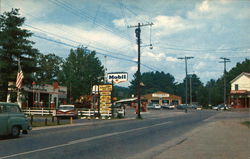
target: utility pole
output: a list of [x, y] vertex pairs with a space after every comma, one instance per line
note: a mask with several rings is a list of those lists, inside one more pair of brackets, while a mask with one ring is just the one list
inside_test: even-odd
[[187, 70], [187, 60], [190, 59], [194, 58], [195, 57], [190, 57], [184, 56], [186, 57], [179, 57], [178, 59], [184, 60], [183, 59], [185, 60], [185, 70], [186, 74], [185, 87], [185, 103], [187, 106], [187, 93], [188, 95], [187, 88], [187, 84], [188, 86], [187, 81], [187, 73], [188, 75]]
[[192, 105], [192, 74], [189, 75], [190, 85], [190, 105]]
[[137, 78], [138, 82], [137, 80], [137, 95], [138, 109], [137, 118], [140, 119], [141, 117], [140, 111], [142, 110], [140, 110], [141, 106], [141, 93], [140, 89], [141, 85], [140, 87], [141, 80], [140, 65], [140, 50], [141, 40], [140, 36], [141, 32], [141, 27], [146, 26], [152, 26], [153, 24], [154, 23], [150, 23], [144, 24], [138, 23], [138, 25], [132, 26], [128, 26], [128, 28], [132, 28], [136, 27], [135, 32], [137, 38], [138, 52], [138, 63]]
[[224, 57], [220, 57], [221, 60], [224, 60], [219, 62], [220, 63], [224, 63], [224, 106], [226, 106], [226, 90], [227, 92], [226, 87], [226, 63], [231, 61], [230, 60], [230, 59]]

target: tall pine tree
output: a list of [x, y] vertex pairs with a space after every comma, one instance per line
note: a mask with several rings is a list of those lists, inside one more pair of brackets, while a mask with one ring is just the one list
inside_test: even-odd
[[24, 82], [30, 82], [31, 73], [36, 69], [36, 62], [35, 58], [38, 51], [31, 46], [35, 43], [27, 39], [33, 35], [27, 29], [23, 29], [20, 27], [24, 24], [25, 18], [20, 16], [18, 9], [13, 9], [9, 12], [4, 12], [0, 17], [0, 74], [0, 101], [5, 101], [7, 97], [8, 91], [8, 82], [15, 82], [18, 68], [18, 59], [20, 59], [21, 64], [25, 79], [24, 78]]

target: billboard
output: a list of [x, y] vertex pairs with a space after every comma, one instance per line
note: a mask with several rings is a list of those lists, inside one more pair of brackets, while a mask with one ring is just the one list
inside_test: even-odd
[[108, 82], [112, 82], [113, 81], [115, 83], [119, 83], [128, 81], [128, 73], [126, 72], [114, 72], [112, 73], [108, 73], [107, 75], [108, 77], [107, 78]]

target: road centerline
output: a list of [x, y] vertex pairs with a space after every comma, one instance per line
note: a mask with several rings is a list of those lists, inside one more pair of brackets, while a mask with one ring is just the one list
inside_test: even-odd
[[25, 155], [38, 152], [49, 150], [62, 147], [68, 146], [80, 143], [82, 143], [90, 141], [107, 137], [123, 134], [132, 132], [146, 129], [158, 126], [165, 125], [171, 123], [171, 121], [167, 121], [167, 122], [160, 123], [142, 127], [128, 130], [119, 132], [114, 132], [105, 134], [92, 137], [85, 138], [71, 141], [67, 143], [53, 146], [43, 148], [30, 151], [14, 154], [6, 156], [0, 157], [0, 159], [4, 159], [14, 157]]

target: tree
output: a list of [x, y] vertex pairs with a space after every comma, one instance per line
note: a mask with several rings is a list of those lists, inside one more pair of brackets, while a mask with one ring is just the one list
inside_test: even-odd
[[206, 90], [203, 92], [207, 92], [208, 93], [199, 94], [200, 99], [204, 99], [198, 101], [204, 106], [213, 105], [217, 105], [223, 103], [224, 87], [224, 76], [226, 76], [226, 82], [227, 98], [230, 93], [230, 82], [240, 74], [243, 72], [250, 72], [250, 60], [248, 59], [244, 59], [246, 60], [241, 63], [237, 63], [235, 67], [234, 67], [230, 70], [221, 76], [221, 77], [216, 80], [210, 79], [212, 80], [208, 81], [204, 89]]
[[21, 28], [26, 18], [19, 16], [19, 9], [13, 9], [9, 12], [6, 12], [1, 15], [0, 16], [0, 72], [0, 100], [5, 101], [7, 97], [8, 91], [8, 82], [15, 82], [18, 68], [18, 58], [21, 64], [25, 79], [23, 82], [28, 83], [33, 80], [31, 78], [31, 74], [36, 68], [36, 60], [35, 58], [38, 51], [31, 46], [35, 43], [27, 39], [33, 35], [27, 30]]
[[75, 50], [71, 49], [69, 56], [66, 59], [63, 65], [62, 66], [62, 70], [59, 76], [59, 81], [61, 85], [63, 85], [67, 86], [68, 90], [68, 96], [69, 98], [74, 100], [84, 95], [89, 95], [91, 90], [92, 85], [98, 84], [104, 76], [104, 68], [101, 64], [100, 60], [96, 57], [96, 55], [95, 51], [90, 52], [84, 48], [78, 48]]
[[39, 83], [42, 84], [51, 84], [56, 81], [58, 81], [58, 77], [60, 72], [62, 68], [63, 60], [61, 57], [57, 56], [54, 54], [49, 54], [45, 55], [43, 54], [39, 54], [37, 57], [37, 66], [39, 70], [37, 70], [34, 74], [34, 80]]
[[[203, 84], [200, 80], [200, 78], [195, 74], [191, 74], [193, 75], [190, 75], [186, 78], [184, 78], [183, 82], [178, 84], [176, 88], [176, 95], [180, 96], [182, 97], [182, 101], [186, 101], [185, 100], [186, 93], [185, 95], [186, 90], [186, 86], [185, 84], [187, 79], [187, 97], [188, 101], [186, 102], [190, 103], [191, 102], [190, 97], [190, 90], [191, 88], [192, 101], [192, 102], [196, 103], [202, 101], [201, 94], [203, 90]], [[191, 87], [190, 86], [191, 83]]]
[[[164, 72], [160, 72], [156, 71], [157, 72], [146, 72], [141, 75], [141, 81], [143, 84], [144, 85], [141, 90], [141, 94], [154, 93], [152, 92], [161, 91], [170, 93], [174, 93], [176, 84], [174, 81], [175, 81], [175, 78], [170, 74], [169, 73], [165, 74]], [[134, 74], [134, 79], [130, 82], [131, 84], [129, 87], [131, 91], [135, 93], [136, 95], [137, 85], [137, 76], [138, 75]]]

